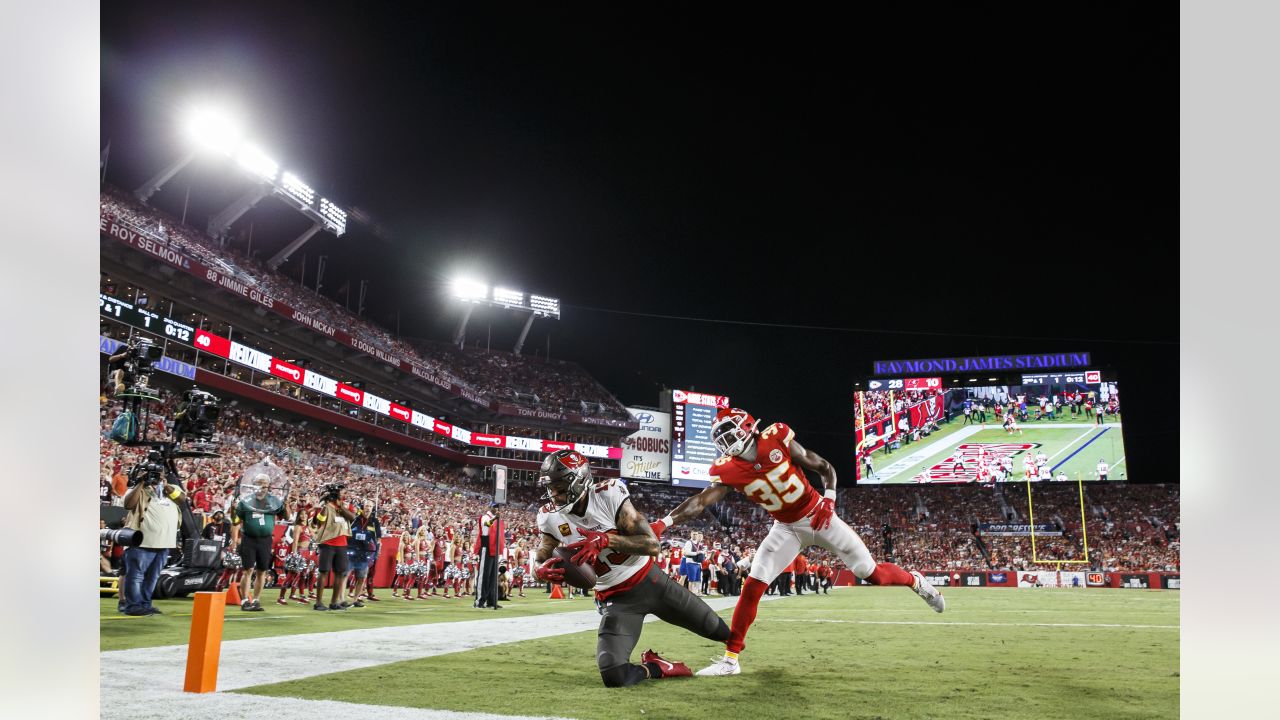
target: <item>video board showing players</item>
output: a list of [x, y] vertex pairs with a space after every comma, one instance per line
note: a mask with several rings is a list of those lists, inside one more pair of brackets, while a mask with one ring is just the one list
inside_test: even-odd
[[729, 397], [681, 390], [672, 390], [672, 421], [671, 472], [672, 484], [691, 487], [704, 487], [710, 484], [709, 470], [712, 464], [720, 455], [712, 440], [711, 431], [715, 416], [720, 409], [729, 407]]
[[1105, 371], [1085, 371], [1024, 374], [993, 378], [981, 385], [940, 378], [873, 378], [860, 383], [854, 399], [855, 450], [858, 483], [876, 484], [951, 484], [1035, 481], [1058, 482], [1128, 480], [1120, 398], [1117, 380]]

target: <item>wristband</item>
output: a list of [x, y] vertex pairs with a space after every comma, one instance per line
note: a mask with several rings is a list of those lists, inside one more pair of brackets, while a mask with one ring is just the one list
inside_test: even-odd
[[828, 489], [824, 491], [824, 497], [828, 499], [835, 501], [837, 498], [837, 493], [835, 489]]
[[168, 493], [168, 497], [172, 500], [177, 500], [181, 495], [180, 491], [175, 490]]
[[660, 520], [666, 528], [674, 527], [675, 522], [671, 514], [669, 514]]

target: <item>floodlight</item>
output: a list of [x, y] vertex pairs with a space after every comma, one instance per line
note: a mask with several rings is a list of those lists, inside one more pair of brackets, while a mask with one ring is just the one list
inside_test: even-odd
[[493, 289], [493, 302], [510, 306], [524, 307], [524, 293], [520, 291], [499, 287]]
[[536, 295], [531, 295], [529, 304], [531, 309], [538, 313], [559, 318], [560, 316], [560, 303], [559, 299]]
[[313, 204], [315, 197], [314, 191], [294, 174], [286, 171], [281, 180], [281, 187], [286, 194], [308, 207]]
[[324, 219], [326, 223], [336, 234], [340, 236], [345, 232], [347, 217], [347, 213], [326, 198], [321, 198], [319, 208], [319, 213]]
[[222, 111], [208, 108], [193, 110], [187, 121], [187, 131], [193, 140], [205, 149], [225, 155], [232, 155], [240, 143], [242, 135], [239, 123]]
[[278, 173], [279, 167], [278, 163], [268, 157], [259, 149], [251, 145], [244, 145], [240, 150], [237, 157], [238, 164], [248, 172], [266, 181], [274, 181]]
[[488, 298], [488, 286], [482, 283], [462, 278], [454, 280], [452, 288], [453, 294], [456, 298], [467, 301], [479, 301]]

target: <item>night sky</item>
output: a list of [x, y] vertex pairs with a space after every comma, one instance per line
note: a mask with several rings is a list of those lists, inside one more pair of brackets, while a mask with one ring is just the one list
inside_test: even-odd
[[[1075, 5], [1042, 12], [1018, 5], [915, 6], [899, 15], [747, 14], [730, 8], [493, 6], [414, 9], [222, 2], [201, 11], [175, 3], [113, 3], [102, 24], [102, 142], [112, 141], [107, 181], [131, 189], [182, 153], [179, 117], [202, 98], [237, 107], [251, 138], [326, 197], [361, 213], [342, 239], [321, 234], [306, 247], [310, 283], [319, 254], [329, 255], [325, 292], [370, 280], [367, 316], [407, 335], [447, 341], [459, 312], [444, 296], [447, 279], [459, 274], [563, 299], [563, 320], [537, 322], [525, 349], [577, 361], [627, 404], [655, 405], [662, 386], [724, 393], [765, 421], [789, 421], [801, 442], [834, 461], [845, 483], [852, 483], [852, 383], [870, 374], [874, 359], [1089, 350], [1098, 365], [1120, 371], [1130, 477], [1140, 481], [1176, 481], [1178, 362], [1177, 257], [1178, 19], [1176, 6]], [[216, 161], [199, 160], [168, 184], [152, 202], [179, 215], [190, 187], [188, 220], [200, 226], [246, 187]], [[254, 249], [273, 253], [308, 226], [301, 216], [268, 199], [238, 226], [254, 223]], [[467, 338], [509, 350], [522, 321], [511, 311], [476, 311]], [[763, 325], [716, 324], [608, 312], [739, 320]], [[283, 269], [299, 277], [301, 251]]]

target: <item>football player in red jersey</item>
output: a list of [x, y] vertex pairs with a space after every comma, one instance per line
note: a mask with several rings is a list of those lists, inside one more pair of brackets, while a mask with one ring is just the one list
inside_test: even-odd
[[[909, 572], [891, 563], [876, 563], [858, 534], [835, 514], [836, 474], [830, 463], [795, 442], [793, 429], [778, 422], [759, 432], [755, 418], [742, 409], [720, 409], [712, 428], [712, 439], [722, 456], [711, 466], [712, 484], [704, 491], [682, 502], [671, 514], [651, 525], [658, 536], [668, 527], [690, 521], [721, 500], [734, 487], [774, 517], [773, 527], [759, 546], [733, 614], [731, 630], [724, 657], [696, 674], [701, 675], [732, 675], [740, 673], [738, 655], [745, 646], [745, 636], [756, 615], [759, 600], [772, 581], [806, 546], [817, 545], [835, 553], [858, 577], [876, 585], [900, 585], [909, 587], [939, 613], [946, 607], [941, 594], [916, 571]], [[815, 472], [823, 481], [824, 494], [820, 496], [807, 480], [803, 470]]]

